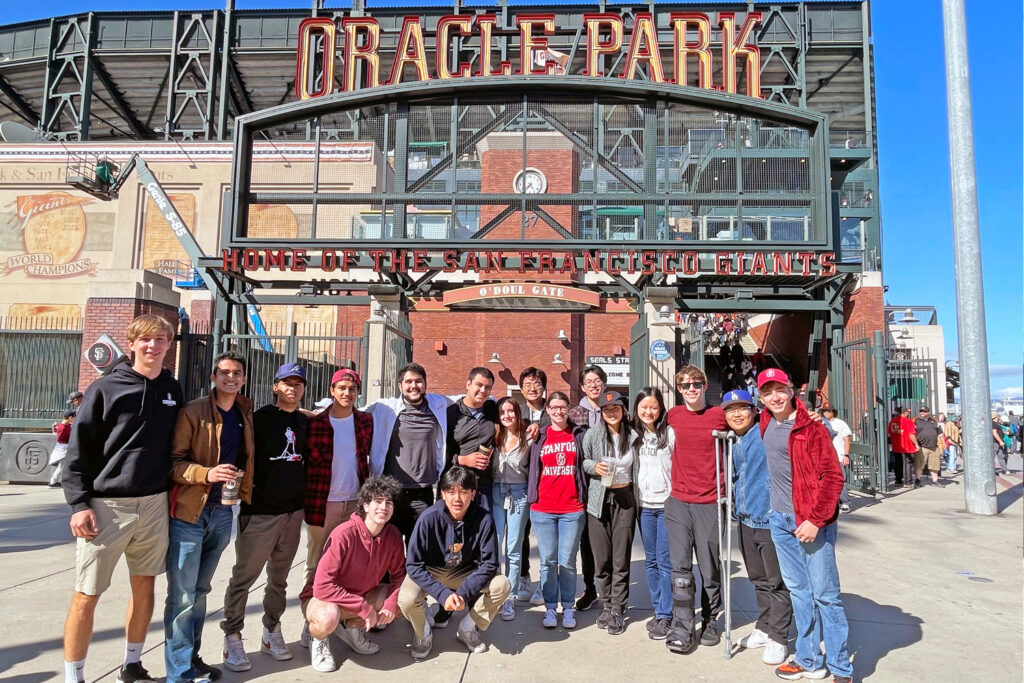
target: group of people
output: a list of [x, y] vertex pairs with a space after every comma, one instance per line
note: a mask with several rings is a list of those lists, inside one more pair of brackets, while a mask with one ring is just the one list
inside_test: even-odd
[[[674, 376], [682, 404], [668, 410], [661, 390], [649, 386], [630, 399], [608, 388], [602, 368], [588, 365], [579, 375], [582, 398], [575, 406], [563, 391], [548, 392], [545, 372], [531, 366], [519, 374], [522, 401], [490, 397], [495, 377], [485, 366], [470, 369], [464, 395], [427, 393], [427, 370], [413, 362], [398, 371], [398, 395], [356, 409], [362, 378], [352, 369], [340, 369], [330, 380], [331, 404], [316, 414], [302, 410], [306, 373], [300, 364], [284, 364], [274, 377], [274, 403], [257, 409], [240, 393], [247, 379], [245, 358], [228, 350], [215, 358], [209, 395], [183, 405], [181, 388], [162, 364], [175, 330], [159, 316], [144, 315], [132, 322], [127, 333], [132, 359], [88, 387], [71, 434], [63, 481], [77, 543], [75, 587], [64, 636], [66, 682], [81, 683], [95, 608], [122, 554], [127, 560], [131, 585], [121, 682], [152, 680], [140, 659], [153, 610], [155, 576], [167, 572], [165, 664], [169, 683], [218, 679], [222, 672], [199, 657], [211, 580], [230, 537], [236, 507], [235, 561], [224, 599], [224, 667], [237, 672], [252, 668], [242, 635], [248, 591], [266, 569], [260, 651], [280, 661], [294, 657], [280, 629], [289, 572], [305, 521], [307, 542], [304, 584], [299, 594], [305, 625], [300, 640], [317, 672], [337, 669], [329, 638], [334, 633], [354, 652], [370, 656], [380, 648], [368, 635], [403, 617], [412, 626], [411, 657], [429, 657], [435, 632], [458, 618], [454, 636], [472, 652], [487, 651], [483, 634], [495, 619], [516, 620], [516, 602], [543, 605], [542, 628], [576, 628], [576, 612], [601, 605], [597, 626], [613, 636], [625, 631], [632, 542], [639, 526], [653, 616], [646, 624], [648, 635], [679, 655], [719, 643], [723, 607], [719, 536], [721, 507], [728, 485], [721, 435], [734, 431], [734, 494], [741, 549], [757, 598], [759, 616], [753, 632], [738, 642], [744, 648], [764, 648], [763, 658], [784, 679], [833, 677], [839, 683], [852, 680], [846, 617], [840, 596], [835, 546], [844, 475], [831, 432], [797, 400], [790, 378], [780, 369], [766, 369], [756, 378], [763, 409], [743, 390], [729, 392], [719, 407], [706, 403], [707, 379], [701, 369], [687, 365]], [[529, 556], [531, 527], [540, 555], [539, 586], [531, 591]], [[789, 630], [796, 623], [796, 653], [788, 659]], [[584, 593], [577, 599], [577, 555], [581, 559]], [[700, 571], [699, 625], [694, 556]]]
[[944, 486], [940, 476], [943, 469], [952, 474], [961, 469], [960, 460], [962, 453], [962, 430], [960, 418], [949, 419], [942, 413], [936, 418], [931, 412], [929, 407], [922, 405], [915, 419], [910, 419], [911, 409], [905, 406], [897, 406], [887, 427], [890, 443], [889, 471], [893, 476], [896, 487], [921, 488], [923, 474], [927, 471], [933, 485]]

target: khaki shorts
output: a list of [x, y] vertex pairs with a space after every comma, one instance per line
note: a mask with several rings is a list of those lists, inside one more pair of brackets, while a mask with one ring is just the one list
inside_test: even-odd
[[919, 471], [927, 467], [930, 471], [939, 472], [941, 465], [942, 450], [938, 448], [932, 449], [922, 447], [921, 449], [914, 454], [915, 469]]
[[160, 493], [149, 496], [103, 499], [92, 499], [89, 504], [95, 515], [99, 534], [91, 540], [77, 538], [75, 590], [86, 595], [100, 595], [109, 587], [112, 574], [121, 556], [125, 556], [130, 576], [155, 576], [165, 571], [168, 542], [169, 511], [167, 493]]

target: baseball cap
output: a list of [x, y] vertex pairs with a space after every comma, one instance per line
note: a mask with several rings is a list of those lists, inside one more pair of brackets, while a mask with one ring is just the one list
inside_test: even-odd
[[747, 404], [753, 406], [754, 403], [749, 393], [744, 390], [733, 390], [724, 394], [721, 408], [724, 409], [732, 405], [739, 404]]
[[307, 379], [305, 368], [296, 363], [287, 363], [280, 366], [275, 376], [274, 381], [278, 381], [292, 377], [298, 377], [305, 383]]
[[333, 403], [333, 399], [329, 397], [321, 399], [314, 404], [317, 408], [324, 409], [330, 407]]
[[791, 384], [790, 380], [786, 373], [777, 368], [769, 368], [764, 370], [758, 375], [757, 382], [758, 389], [770, 382], [777, 382], [788, 385]]
[[356, 371], [349, 368], [342, 368], [333, 374], [330, 382], [331, 386], [340, 381], [346, 380], [354, 382], [357, 387], [361, 389], [361, 379], [359, 375]]
[[617, 405], [625, 408], [626, 404], [624, 399], [620, 393], [616, 391], [606, 391], [601, 396], [598, 402], [599, 407], [603, 408], [604, 406]]
[[84, 394], [80, 391], [72, 391], [68, 396], [66, 403], [70, 404], [73, 401], [77, 399], [83, 398]]

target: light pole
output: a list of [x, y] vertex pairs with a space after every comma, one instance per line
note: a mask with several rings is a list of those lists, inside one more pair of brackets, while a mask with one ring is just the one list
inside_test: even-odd
[[943, 8], [953, 222], [956, 295], [958, 327], [965, 486], [965, 499], [968, 512], [986, 515], [998, 513], [990, 420], [990, 391], [976, 182], [964, 0], [943, 0]]

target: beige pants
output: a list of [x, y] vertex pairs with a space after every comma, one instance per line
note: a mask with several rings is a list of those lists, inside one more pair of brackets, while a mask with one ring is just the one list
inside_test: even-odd
[[[304, 586], [310, 585], [314, 579], [317, 566], [322, 556], [325, 543], [331, 532], [338, 526], [348, 520], [358, 507], [357, 501], [343, 501], [341, 502], [327, 502], [326, 507], [325, 522], [324, 526], [307, 525], [307, 556], [304, 577]], [[302, 608], [305, 614], [305, 603]]]
[[[500, 609], [512, 589], [508, 580], [504, 575], [496, 574], [469, 609], [469, 614], [480, 630], [486, 630]], [[425, 592], [408, 574], [400, 589], [398, 601], [400, 610], [412, 626], [417, 639], [424, 637], [424, 625], [426, 621], [425, 606]], [[448, 570], [427, 567], [430, 573], [439, 583], [452, 590], [457, 590], [462, 584], [464, 579], [475, 569], [471, 568], [458, 573]]]

